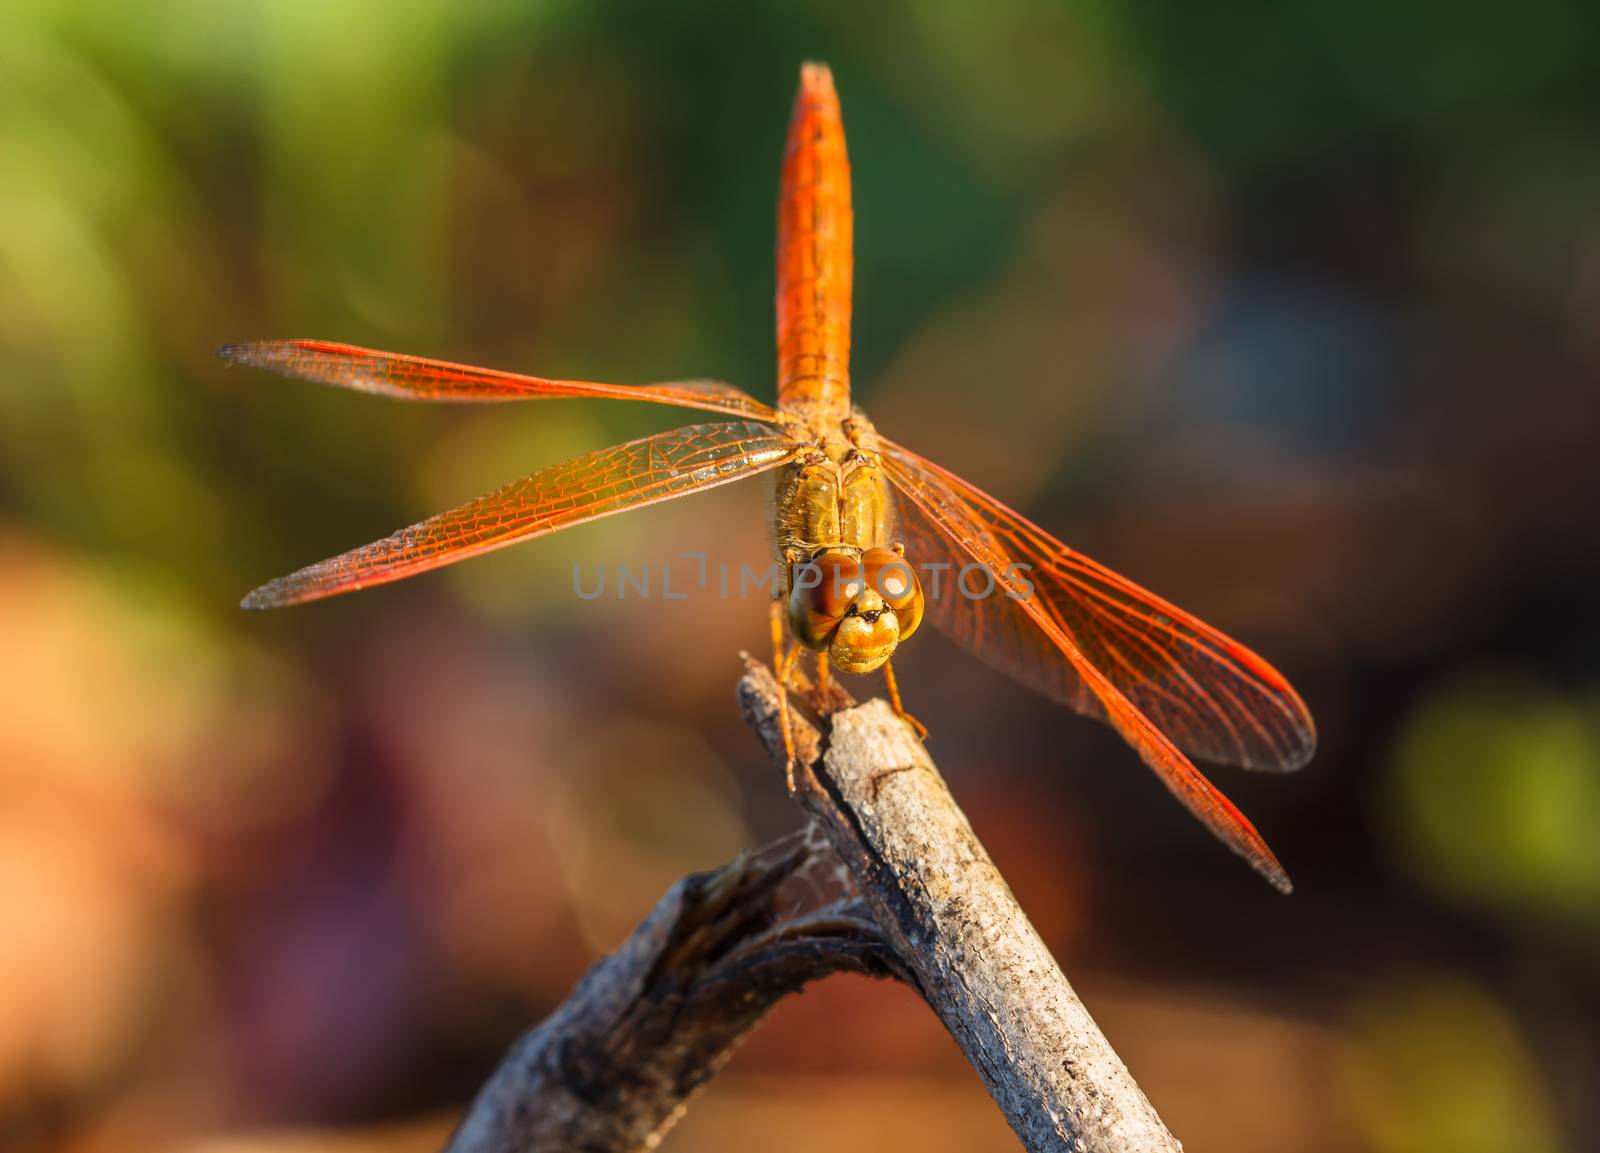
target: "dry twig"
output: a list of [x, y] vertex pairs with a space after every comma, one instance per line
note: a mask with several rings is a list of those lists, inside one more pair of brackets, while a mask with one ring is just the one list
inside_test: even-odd
[[448, 1153], [504, 1153], [551, 1150], [620, 1151], [654, 1146], [683, 1111], [687, 1101], [717, 1073], [741, 1038], [777, 1001], [812, 981], [843, 970], [883, 976], [899, 973], [899, 964], [861, 904], [846, 898], [797, 917], [779, 918], [781, 886], [814, 860], [819, 846], [802, 840], [783, 852], [748, 854], [713, 872], [690, 875], [676, 882], [624, 944], [593, 967], [556, 1012], [516, 1043], [486, 1083], [447, 1146]]
[[[794, 711], [795, 747], [803, 765], [796, 794], [832, 853], [809, 837], [785, 852], [743, 857], [722, 869], [680, 880], [621, 949], [595, 966], [556, 1013], [517, 1043], [479, 1095], [448, 1147], [448, 1153], [509, 1153], [513, 1150], [628, 1150], [652, 1146], [726, 1060], [734, 1045], [778, 999], [816, 979], [841, 970], [898, 976], [911, 982], [950, 1030], [1028, 1151], [1087, 1153], [1171, 1153], [1180, 1149], [1069, 985], [955, 803], [919, 740], [882, 700], [856, 707], [835, 688], [828, 707], [838, 708], [821, 728]], [[777, 918], [777, 888], [821, 852], [844, 862], [858, 894], [790, 919]], [[781, 767], [777, 685], [767, 667], [751, 662], [738, 688], [743, 713]]]

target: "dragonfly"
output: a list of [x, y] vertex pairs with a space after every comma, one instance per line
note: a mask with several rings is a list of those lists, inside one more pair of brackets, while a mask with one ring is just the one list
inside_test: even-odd
[[1309, 761], [1317, 743], [1312, 716], [1289, 682], [1259, 655], [1200, 620], [1071, 548], [1021, 514], [952, 472], [879, 433], [852, 400], [849, 373], [853, 279], [851, 179], [839, 98], [826, 65], [803, 65], [782, 159], [777, 224], [777, 407], [726, 383], [701, 380], [635, 385], [549, 379], [317, 340], [266, 340], [219, 348], [224, 360], [307, 380], [399, 399], [467, 403], [567, 397], [633, 400], [689, 409], [718, 417], [560, 462], [380, 540], [265, 583], [242, 600], [248, 610], [291, 605], [391, 582], [582, 523], [766, 474], [775, 478], [774, 542], [781, 575], [772, 604], [773, 659], [784, 694], [784, 731], [794, 771], [786, 695], [798, 653], [815, 653], [820, 687], [833, 666], [853, 675], [882, 671], [894, 709], [925, 734], [903, 710], [891, 659], [927, 620], [973, 654], [1064, 706], [1109, 724], [1190, 812], [1280, 892], [1293, 888], [1282, 866], [1253, 824], [1196, 767], [1192, 758], [1269, 772], [1291, 772]]

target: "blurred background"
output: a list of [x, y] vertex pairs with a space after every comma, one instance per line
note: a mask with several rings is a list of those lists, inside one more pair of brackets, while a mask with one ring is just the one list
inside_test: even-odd
[[[1021, 0], [855, 3], [281, 0], [273, 3], [8, 1], [0, 15], [0, 1146], [8, 1150], [431, 1150], [506, 1046], [627, 933], [674, 878], [793, 829], [798, 815], [733, 707], [739, 650], [766, 651], [764, 602], [574, 597], [573, 565], [766, 562], [767, 486], [758, 481], [601, 523], [397, 586], [278, 614], [239, 613], [245, 590], [570, 455], [685, 422], [673, 411], [584, 401], [473, 408], [408, 406], [222, 366], [211, 349], [242, 338], [313, 335], [541, 374], [629, 382], [711, 375], [770, 398], [777, 164], [800, 61], [828, 59], [843, 96], [857, 201], [856, 391], [882, 430], [996, 492], [1077, 546], [1257, 647], [1295, 680], [1319, 721], [1322, 751], [1298, 777], [1212, 775], [1261, 826], [1299, 885], [1283, 900], [1208, 838], [1109, 731], [1060, 711], [926, 633], [896, 666], [955, 792], [1094, 1013], [1188, 1150], [1548, 1152], [1600, 1149], [1600, 352], [1600, 13], [1582, 2], [1236, 5], [1223, 23], [1200, 5]], [[669, 1149], [905, 1149], [1010, 1149], [1014, 1141], [951, 1041], [905, 989], [839, 977], [780, 1007], [666, 1142]]]

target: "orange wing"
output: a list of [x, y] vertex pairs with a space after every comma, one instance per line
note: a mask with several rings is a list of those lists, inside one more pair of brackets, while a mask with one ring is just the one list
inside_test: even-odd
[[[1204, 760], [1284, 773], [1303, 767], [1315, 752], [1315, 725], [1303, 702], [1280, 673], [1255, 653], [1191, 615], [1075, 551], [985, 493], [906, 449], [885, 443], [884, 454], [922, 472], [964, 502], [1011, 562], [1027, 568], [1018, 574], [1034, 587], [1034, 597], [1096, 667], [1183, 750]], [[974, 598], [957, 594], [930, 599], [929, 615], [947, 634], [1018, 680], [1075, 710], [1104, 718], [1098, 699], [1016, 601], [1008, 597]], [[970, 562], [917, 508], [902, 508], [902, 538], [914, 555], [952, 566], [947, 585], [961, 565]]]
[[559, 381], [316, 340], [269, 340], [220, 347], [216, 354], [230, 362], [268, 369], [282, 375], [402, 399], [465, 402], [490, 402], [547, 397], [596, 397], [645, 401], [706, 410], [740, 418], [769, 421], [778, 419], [776, 411], [731, 385], [713, 381], [690, 381], [634, 386], [575, 381]]
[[549, 467], [457, 508], [408, 527], [384, 539], [299, 570], [254, 590], [241, 603], [247, 610], [280, 607], [383, 584], [580, 523], [729, 483], [779, 467], [795, 456], [798, 444], [779, 429], [758, 423], [736, 422], [692, 426], [626, 443]]
[[[1191, 812], [1280, 891], [1289, 892], [1290, 880], [1256, 829], [1187, 759], [1173, 739], [1204, 756], [1277, 771], [1300, 767], [1310, 757], [1315, 741], [1312, 719], [1288, 683], [1262, 659], [1187, 614], [1084, 558], [990, 496], [919, 456], [887, 441], [881, 444], [885, 471], [907, 498], [902, 535], [916, 564], [953, 563], [944, 580], [951, 582], [962, 564], [978, 563], [994, 575], [998, 587], [992, 596], [969, 596], [948, 582], [928, 604], [929, 618], [960, 642], [1022, 681], [1075, 708], [1111, 723]], [[982, 581], [972, 579], [968, 588], [981, 592]]]
[[777, 285], [776, 307], [780, 409], [808, 409], [823, 419], [842, 420], [850, 409], [848, 374], [851, 328], [853, 260], [853, 223], [849, 166], [839, 103], [830, 71], [824, 64], [804, 64], [793, 109], [782, 166], [778, 216]]

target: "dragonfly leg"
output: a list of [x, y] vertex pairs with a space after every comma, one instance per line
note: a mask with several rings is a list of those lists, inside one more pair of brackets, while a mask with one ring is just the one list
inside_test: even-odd
[[830, 715], [834, 712], [853, 706], [854, 702], [841, 684], [832, 677], [830, 659], [826, 651], [817, 652], [817, 678], [813, 696], [817, 709], [824, 715]]
[[788, 792], [792, 796], [795, 791], [794, 769], [796, 760], [788, 697], [789, 680], [795, 657], [799, 650], [798, 645], [786, 655], [784, 635], [784, 606], [781, 600], [774, 598], [770, 614], [773, 649], [773, 668], [778, 687], [780, 726], [786, 756], [785, 775]]
[[890, 703], [896, 715], [909, 724], [916, 734], [919, 740], [925, 739], [928, 734], [927, 728], [913, 716], [904, 710], [897, 682], [892, 667], [892, 661], [886, 661], [883, 667], [886, 687], [890, 697]]

